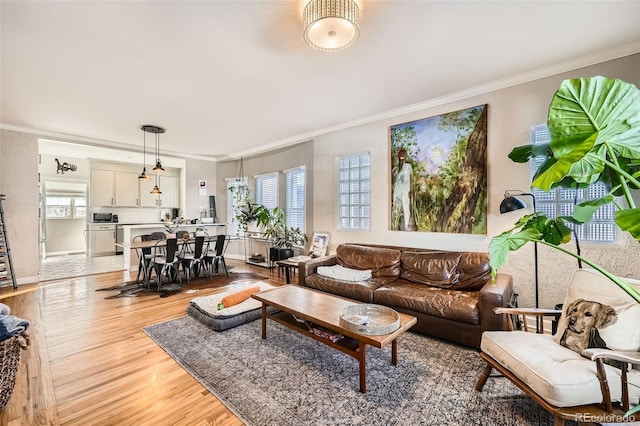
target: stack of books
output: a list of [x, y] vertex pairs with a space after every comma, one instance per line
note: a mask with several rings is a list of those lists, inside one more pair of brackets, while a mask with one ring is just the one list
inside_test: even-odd
[[325, 328], [314, 324], [312, 327], [312, 332], [316, 335], [323, 338], [335, 343], [344, 338], [342, 334]]

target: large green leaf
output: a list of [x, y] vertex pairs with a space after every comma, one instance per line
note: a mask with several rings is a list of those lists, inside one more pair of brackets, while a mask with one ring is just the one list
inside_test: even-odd
[[572, 214], [573, 218], [580, 223], [583, 223], [591, 220], [596, 211], [602, 206], [610, 203], [614, 201], [614, 197], [609, 194], [604, 197], [583, 202], [575, 206]]
[[616, 211], [615, 216], [615, 221], [618, 226], [624, 231], [630, 232], [635, 239], [640, 241], [640, 208], [636, 208], [634, 209], [629, 209]]
[[[538, 174], [532, 182], [532, 186], [536, 187], [547, 192], [555, 183], [562, 181], [565, 176], [569, 175], [579, 182], [584, 182], [585, 177], [581, 173], [580, 169], [575, 176], [570, 173], [574, 164], [580, 162], [593, 147], [598, 133], [594, 133], [584, 140], [579, 144], [574, 144], [572, 152], [567, 152], [561, 157], [556, 156], [556, 162], [548, 162], [550, 166]], [[584, 169], [589, 169], [585, 165]]]
[[535, 144], [520, 146], [512, 149], [508, 156], [512, 161], [519, 163], [524, 163], [528, 161], [531, 157], [543, 155], [551, 158], [553, 154], [548, 143], [543, 144]]
[[[551, 138], [551, 147], [556, 157], [561, 157], [573, 150], [575, 145], [579, 145], [593, 134], [604, 129], [609, 126], [617, 127], [626, 122], [629, 126], [625, 129], [619, 128], [604, 131], [607, 142], [618, 144], [628, 145], [628, 141], [632, 141], [632, 151], [640, 151], [640, 92], [634, 85], [620, 80], [599, 77], [564, 80], [554, 97], [549, 108], [548, 125]], [[598, 143], [604, 142], [600, 139]]]
[[493, 237], [489, 246], [490, 262], [493, 272], [497, 271], [507, 260], [509, 251], [514, 251], [518, 249], [528, 242], [540, 240], [540, 234], [535, 228], [529, 228], [515, 233], [513, 229], [505, 232], [496, 237]]
[[599, 155], [604, 155], [599, 146], [606, 142], [617, 156], [628, 158], [640, 158], [640, 92], [634, 85], [617, 80], [600, 77], [565, 80], [555, 95], [549, 108], [548, 125], [551, 139], [550, 146], [558, 162], [545, 173], [537, 177], [534, 186], [547, 190], [566, 175], [570, 175], [578, 182], [592, 182], [599, 178], [602, 167], [596, 159], [591, 158], [585, 163], [573, 166], [573, 162], [583, 162], [583, 156], [588, 152], [587, 147], [597, 145]]

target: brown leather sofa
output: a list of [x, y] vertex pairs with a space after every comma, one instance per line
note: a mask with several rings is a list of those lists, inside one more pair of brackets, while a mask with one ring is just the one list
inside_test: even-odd
[[[507, 307], [513, 295], [512, 277], [506, 274], [497, 274], [495, 282], [491, 283], [491, 270], [487, 253], [471, 252], [453, 252], [414, 248], [360, 244], [343, 244], [338, 246], [335, 255], [299, 263], [299, 285], [368, 303], [380, 304], [417, 317], [417, 323], [412, 330], [476, 348], [480, 348], [481, 334], [487, 330], [508, 330], [507, 319], [493, 312], [494, 307]], [[360, 282], [346, 281], [319, 275], [316, 268], [336, 264], [352, 269], [372, 270], [372, 278]]]

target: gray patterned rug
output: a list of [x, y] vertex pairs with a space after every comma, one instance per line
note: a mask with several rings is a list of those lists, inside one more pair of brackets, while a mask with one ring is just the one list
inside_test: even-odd
[[490, 378], [482, 393], [475, 392], [474, 385], [485, 364], [475, 351], [409, 332], [400, 341], [398, 366], [390, 364], [391, 348], [367, 350], [367, 393], [362, 395], [358, 390], [358, 365], [355, 359], [272, 322], [267, 325], [267, 340], [261, 340], [260, 320], [223, 332], [215, 332], [190, 317], [183, 317], [144, 328], [145, 332], [186, 370], [219, 399], [247, 425], [521, 425], [553, 425], [553, 419], [535, 403], [504, 378]]

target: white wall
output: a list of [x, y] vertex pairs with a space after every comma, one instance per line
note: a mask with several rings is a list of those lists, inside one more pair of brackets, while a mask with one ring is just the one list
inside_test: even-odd
[[[216, 176], [217, 170], [217, 164], [213, 162], [193, 159], [186, 159], [186, 171], [184, 181], [184, 185], [186, 196], [186, 210], [182, 213], [185, 218], [200, 218], [200, 208], [208, 210], [209, 206], [209, 196], [216, 196], [216, 205], [218, 217], [220, 215], [220, 208], [225, 206], [219, 206], [217, 194]], [[203, 196], [199, 195], [199, 180], [205, 180], [207, 184], [207, 195]]]
[[[316, 138], [314, 148], [314, 175], [322, 178], [314, 179], [314, 229], [331, 232], [330, 250], [334, 251], [337, 244], [347, 242], [362, 242], [454, 250], [487, 251], [491, 237], [509, 228], [521, 215], [500, 215], [498, 209], [506, 189], [530, 189], [529, 165], [514, 163], [506, 157], [513, 147], [528, 144], [530, 126], [546, 122], [547, 109], [554, 93], [563, 79], [599, 75], [618, 78], [640, 86], [640, 54], [628, 57], [497, 91], [475, 96], [416, 112], [327, 134]], [[390, 168], [388, 126], [475, 106], [488, 103], [488, 236], [456, 234], [390, 231]], [[370, 231], [342, 231], [337, 229], [338, 222], [336, 196], [337, 190], [337, 157], [355, 153], [370, 152], [372, 165], [372, 214]], [[572, 257], [560, 255], [557, 251], [541, 247], [539, 256], [541, 307], [551, 307], [557, 303], [562, 303], [570, 276], [577, 266]], [[599, 260], [601, 265], [620, 275], [640, 277], [640, 262], [628, 262], [627, 259], [640, 259], [640, 244], [623, 239], [615, 247], [582, 243], [583, 254]], [[515, 289], [520, 295], [520, 306], [533, 306], [534, 294], [533, 246], [529, 245], [511, 256], [509, 262], [502, 271], [514, 274]]]
[[36, 281], [39, 267], [38, 238], [38, 196], [37, 191], [38, 169], [38, 146], [36, 136], [2, 129], [0, 133], [1, 144], [0, 161], [0, 193], [5, 194], [7, 199], [3, 202], [5, 214], [7, 234], [10, 245], [15, 274], [19, 283]]

